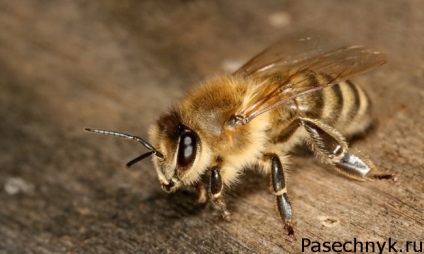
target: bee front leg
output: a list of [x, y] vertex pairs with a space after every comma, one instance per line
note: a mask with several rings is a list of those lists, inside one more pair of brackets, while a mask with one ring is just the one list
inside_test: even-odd
[[206, 203], [207, 199], [207, 192], [204, 184], [200, 182], [198, 182], [193, 185], [197, 191], [198, 193], [198, 203], [202, 204]]
[[284, 222], [289, 236], [294, 236], [294, 232], [292, 224], [292, 209], [287, 195], [287, 191], [285, 178], [285, 174], [280, 160], [278, 156], [272, 153], [271, 158], [271, 179], [273, 190], [273, 192], [276, 197], [276, 202], [278, 211], [281, 218]]
[[231, 216], [230, 212], [228, 211], [224, 202], [222, 199], [223, 187], [223, 182], [221, 177], [220, 170], [218, 167], [214, 167], [209, 171], [211, 171], [210, 178], [210, 190], [212, 203], [220, 209], [223, 217], [226, 220], [230, 220], [230, 216]]
[[395, 179], [394, 175], [390, 174], [386, 174], [379, 172], [371, 161], [358, 150], [354, 151], [350, 150], [342, 134], [332, 127], [319, 121], [320, 120], [305, 118], [300, 118], [302, 124], [308, 133], [310, 137], [308, 142], [315, 154], [325, 162], [334, 165], [339, 172], [357, 180], [376, 179]]

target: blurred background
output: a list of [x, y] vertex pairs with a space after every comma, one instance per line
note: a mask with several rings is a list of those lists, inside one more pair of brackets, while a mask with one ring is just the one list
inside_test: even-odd
[[[247, 253], [299, 252], [301, 237], [319, 241], [368, 240], [383, 241], [391, 237], [401, 242], [422, 240], [423, 222], [422, 211], [423, 207], [424, 95], [424, 2], [417, 0], [366, 1], [358, 0], [287, 1], [281, 0], [249, 1], [206, 1], [188, 0], [172, 1], [134, 0], [112, 1], [52, 1], [23, 0], [19, 1], [0, 1], [0, 253], [112, 252], [173, 253], [185, 252], [208, 253], [212, 252]], [[124, 163], [145, 151], [139, 144], [84, 133], [83, 128], [88, 126], [122, 131], [145, 137], [150, 124], [192, 86], [210, 76], [231, 72], [274, 41], [293, 31], [308, 31], [308, 29], [323, 30], [348, 43], [371, 45], [388, 54], [388, 64], [356, 79], [371, 95], [378, 124], [369, 135], [353, 144], [371, 157], [380, 168], [398, 174], [399, 182], [359, 183], [345, 179], [311, 158], [293, 158], [289, 189], [295, 211], [297, 240], [288, 239], [275, 211], [266, 176], [248, 174], [237, 188], [228, 194], [228, 201], [234, 220], [228, 224], [213, 209], [196, 204], [196, 194], [188, 189], [169, 196], [161, 190], [150, 162], [146, 161], [129, 170], [125, 170]]]

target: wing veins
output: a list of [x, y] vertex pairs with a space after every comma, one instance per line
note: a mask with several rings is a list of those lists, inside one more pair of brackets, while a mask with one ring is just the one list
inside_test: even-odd
[[[300, 52], [290, 55], [285, 55], [281, 50], [285, 48], [277, 43], [254, 57], [233, 74], [236, 75], [241, 75], [258, 81], [256, 85], [256, 95], [251, 97], [249, 102], [242, 108], [240, 108], [235, 114], [243, 118], [243, 123], [247, 123], [257, 116], [275, 108], [296, 98], [303, 95], [315, 92], [343, 81], [381, 65], [386, 62], [385, 55], [371, 48], [363, 46], [352, 46], [339, 48], [335, 50], [324, 50], [316, 45], [312, 48], [307, 49], [306, 52]], [[315, 81], [308, 82], [310, 75], [315, 75]], [[285, 78], [279, 83], [275, 83], [275, 78], [280, 79], [280, 77]], [[305, 74], [305, 78], [297, 79]]]

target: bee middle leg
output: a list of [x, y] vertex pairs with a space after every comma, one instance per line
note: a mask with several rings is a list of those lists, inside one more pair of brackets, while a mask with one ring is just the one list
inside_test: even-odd
[[217, 167], [213, 167], [210, 171], [210, 184], [209, 184], [212, 203], [221, 210], [222, 215], [225, 220], [230, 220], [231, 214], [228, 210], [222, 198], [223, 188], [223, 183], [219, 168]]
[[270, 154], [269, 157], [271, 161], [271, 181], [272, 185], [273, 193], [276, 197], [276, 203], [278, 212], [285, 225], [289, 236], [294, 236], [294, 232], [292, 222], [292, 209], [287, 194], [286, 182], [285, 173], [282, 164], [278, 155], [274, 154]]
[[315, 154], [325, 162], [334, 165], [339, 172], [357, 180], [376, 179], [394, 179], [394, 175], [390, 174], [385, 174], [378, 171], [370, 159], [364, 156], [358, 151], [353, 151], [347, 147], [348, 145], [341, 133], [332, 127], [316, 119], [300, 118], [301, 124], [306, 130], [308, 132], [309, 136], [308, 142]]

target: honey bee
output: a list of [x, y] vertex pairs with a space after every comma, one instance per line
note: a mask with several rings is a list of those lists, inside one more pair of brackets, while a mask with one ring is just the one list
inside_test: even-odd
[[[373, 121], [370, 112], [370, 101], [363, 89], [347, 79], [386, 63], [385, 54], [365, 46], [348, 46], [329, 49], [320, 46], [320, 42], [311, 37], [297, 38], [295, 49], [289, 48], [287, 40], [281, 40], [264, 50], [232, 74], [214, 77], [191, 89], [172, 109], [160, 116], [156, 123], [151, 126], [149, 131], [150, 143], [139, 137], [118, 132], [87, 128], [86, 131], [102, 134], [116, 136], [137, 141], [150, 151], [126, 163], [128, 167], [152, 155], [152, 160], [162, 188], [166, 192], [171, 193], [184, 186], [195, 187], [199, 193], [199, 202], [206, 202], [208, 194], [212, 203], [221, 211], [224, 219], [229, 219], [230, 215], [223, 198], [224, 191], [235, 182], [246, 168], [259, 168], [271, 177], [271, 189], [275, 199], [277, 210], [289, 235], [294, 236], [292, 208], [287, 193], [286, 175], [288, 155], [296, 145], [305, 143], [322, 162], [332, 165], [339, 172], [355, 180], [393, 179], [394, 175], [381, 173], [368, 158], [358, 150], [349, 148], [346, 138], [365, 131]], [[205, 177], [209, 179], [209, 183], [202, 181]]]

